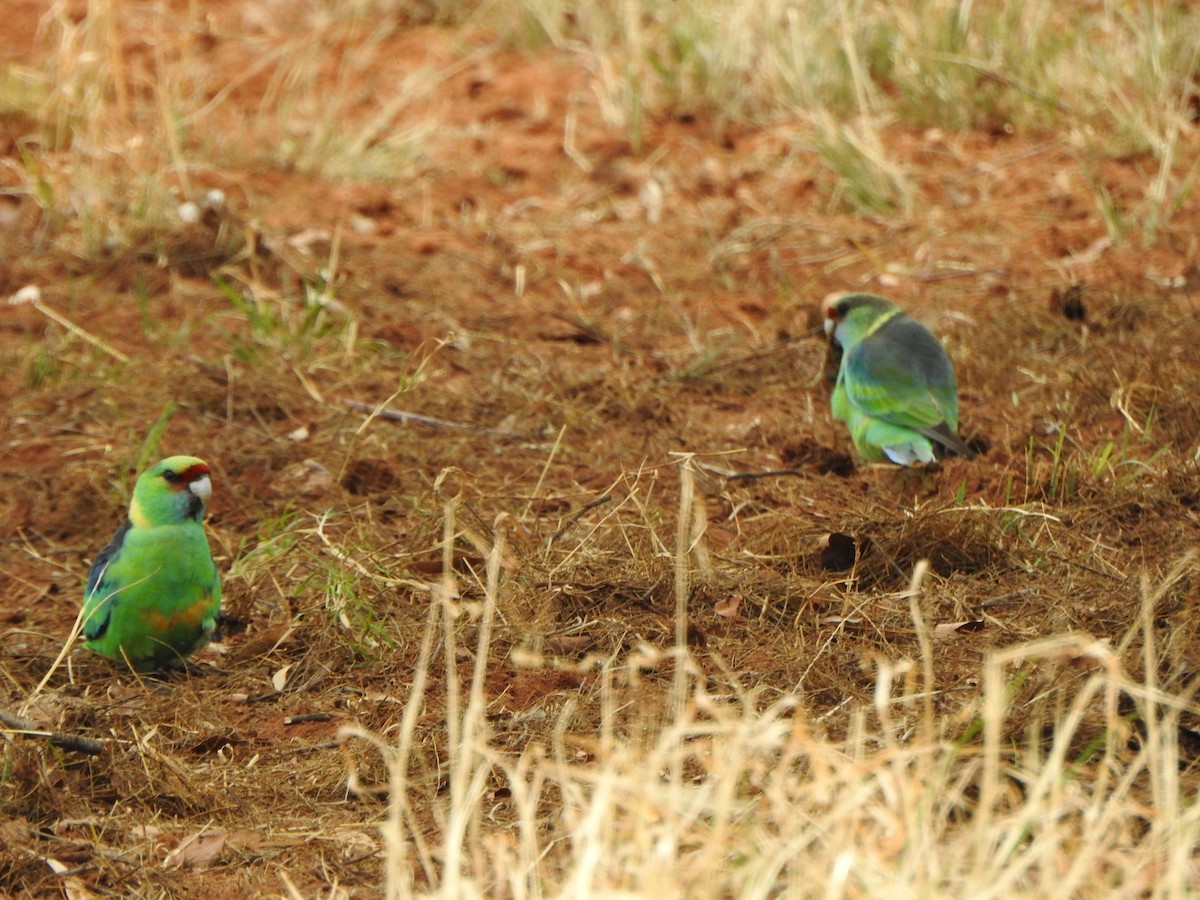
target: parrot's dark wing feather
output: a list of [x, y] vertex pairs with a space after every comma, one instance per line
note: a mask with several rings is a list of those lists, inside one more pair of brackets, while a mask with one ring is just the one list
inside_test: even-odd
[[[132, 526], [131, 520], [126, 519], [111, 540], [98, 554], [90, 571], [84, 596], [89, 602], [95, 594], [104, 592], [107, 586], [105, 576], [109, 566], [121, 551], [126, 534]], [[99, 607], [94, 608], [85, 621], [82, 630], [85, 637], [90, 640], [100, 637], [107, 627], [112, 604], [116, 601], [111, 597], [105, 599]]]
[[927, 392], [926, 396], [943, 418], [935, 425], [917, 428], [921, 433], [958, 455], [968, 459], [974, 458], [974, 454], [947, 420], [957, 418], [957, 389], [954, 371], [948, 357], [935, 338], [922, 326], [906, 316], [885, 325], [897, 333], [897, 344], [911, 349], [908, 360]]
[[975, 454], [959, 435], [949, 428], [947, 423], [943, 422], [932, 428], [920, 429], [921, 433], [940, 444], [948, 450], [966, 459], [973, 459]]

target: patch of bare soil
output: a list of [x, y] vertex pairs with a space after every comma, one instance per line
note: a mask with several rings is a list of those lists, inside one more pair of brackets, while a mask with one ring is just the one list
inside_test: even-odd
[[[714, 691], [796, 692], [814, 720], [836, 733], [848, 707], [871, 700], [878, 658], [917, 659], [919, 641], [905, 590], [920, 559], [931, 564], [919, 605], [925, 626], [952, 625], [934, 645], [938, 712], [950, 723], [977, 695], [980, 662], [989, 649], [1069, 630], [1120, 643], [1137, 628], [1144, 579], [1156, 583], [1196, 546], [1200, 428], [1196, 256], [1200, 207], [1186, 205], [1147, 248], [1134, 239], [1112, 243], [1076, 151], [1054, 136], [890, 130], [889, 153], [919, 186], [911, 218], [852, 216], [830, 200], [832, 183], [797, 123], [720, 129], [702, 117], [649, 122], [640, 153], [601, 120], [591, 73], [572, 56], [491, 52], [472, 56], [413, 116], [439, 114], [420, 173], [404, 184], [338, 183], [257, 162], [196, 173], [194, 189], [222, 188], [228, 206], [160, 244], [84, 261], [48, 242], [33, 196], [9, 197], [0, 295], [32, 283], [74, 331], [30, 304], [6, 306], [0, 320], [0, 709], [18, 710], [51, 668], [76, 615], [88, 563], [120, 522], [142, 441], [171, 404], [161, 451], [199, 454], [215, 469], [209, 528], [230, 610], [244, 626], [198, 656], [199, 673], [142, 682], [79, 650], [23, 712], [41, 727], [103, 741], [97, 757], [11, 737], [0, 781], [0, 892], [58, 895], [50, 858], [91, 890], [215, 897], [281, 892], [280, 872], [305, 896], [337, 886], [362, 897], [380, 886], [379, 801], [350, 795], [336, 731], [347, 722], [395, 735], [443, 566], [443, 526], [451, 514], [461, 647], [471, 647], [486, 548], [504, 534], [503, 585], [487, 683], [495, 744], [514, 751], [546, 739], [570, 704], [569, 730], [582, 741], [599, 720], [599, 680], [584, 660], [638, 656], [626, 685], [628, 702], [661, 710], [671, 672], [650, 651], [674, 646], [673, 556], [681, 452], [697, 453], [696, 480], [708, 522], [690, 604], [689, 645]], [[981, 453], [922, 472], [861, 465], [829, 412], [818, 306], [825, 293], [855, 287], [888, 294], [943, 338], [960, 374], [963, 433]], [[446, 675], [433, 666], [413, 783], [431, 834], [444, 787]], [[1193, 674], [1196, 580], [1185, 576], [1153, 612], [1169, 653], [1163, 682], [1178, 688]], [[384, 91], [406, 64], [462, 58], [450, 36], [425, 28], [398, 40], [388, 67], [361, 73], [365, 93]], [[1133, 202], [1153, 163], [1136, 157], [1088, 162], [1118, 203]], [[235, 72], [249, 52], [237, 32], [241, 3], [215, 6], [212, 52]], [[1083, 676], [1067, 659], [1021, 683], [1031, 697]], [[318, 283], [336, 254], [335, 304], [304, 306], [303, 285]], [[230, 128], [260, 89], [250, 80], [221, 108]], [[29, 46], [37, 19], [25, 14], [6, 22], [8, 44]], [[363, 750], [357, 762], [363, 781], [387, 781], [378, 758]], [[213, 280], [270, 299], [238, 306]], [[429, 418], [405, 421], [370, 413], [383, 404]]]

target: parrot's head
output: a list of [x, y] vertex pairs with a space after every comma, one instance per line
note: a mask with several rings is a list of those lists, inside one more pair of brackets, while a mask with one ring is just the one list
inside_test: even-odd
[[202, 459], [186, 456], [174, 456], [160, 461], [137, 478], [128, 516], [135, 527], [141, 527], [176, 524], [189, 520], [200, 521], [212, 489], [210, 468]]
[[899, 308], [885, 298], [873, 294], [852, 292], [831, 294], [822, 301], [822, 309], [825, 331], [844, 351], [856, 345], [884, 322], [900, 312]]

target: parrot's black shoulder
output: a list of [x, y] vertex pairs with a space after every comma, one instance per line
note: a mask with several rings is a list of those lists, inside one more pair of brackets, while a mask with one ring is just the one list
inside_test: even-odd
[[97, 587], [109, 563], [115, 558], [122, 548], [126, 534], [133, 525], [127, 517], [111, 540], [99, 553], [95, 559], [89, 574], [86, 590], [86, 594], [90, 595]]

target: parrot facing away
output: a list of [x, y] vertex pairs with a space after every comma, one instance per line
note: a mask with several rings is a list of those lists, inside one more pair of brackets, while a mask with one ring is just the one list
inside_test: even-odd
[[843, 350], [831, 401], [832, 415], [847, 425], [856, 450], [869, 462], [889, 460], [900, 465], [932, 462], [947, 451], [970, 459], [975, 455], [958, 435], [958, 403], [956, 379], [951, 362], [940, 343], [926, 328], [883, 297], [865, 293], [849, 293], [830, 296], [822, 303], [826, 332]]
[[174, 456], [158, 462], [137, 478], [127, 518], [108, 545], [98, 555], [90, 571], [84, 598], [82, 632], [87, 648], [143, 672], [164, 668], [185, 658], [208, 643], [214, 631], [220, 606], [220, 582], [202, 523], [206, 503], [211, 493], [210, 469], [204, 461], [190, 456]]

